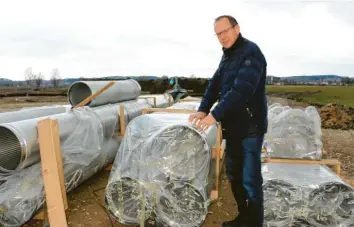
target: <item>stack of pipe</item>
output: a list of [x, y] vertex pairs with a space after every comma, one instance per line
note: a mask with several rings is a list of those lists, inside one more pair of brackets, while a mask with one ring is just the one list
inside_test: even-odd
[[105, 195], [106, 206], [112, 217], [124, 224], [137, 224], [150, 218], [155, 214], [158, 225], [165, 226], [201, 226], [207, 214], [208, 198], [208, 177], [210, 173], [211, 151], [216, 142], [216, 128], [215, 124], [204, 133], [194, 128], [188, 121], [189, 114], [158, 113], [139, 116], [132, 121], [127, 128], [126, 135], [121, 144], [112, 168]]
[[[61, 140], [61, 150], [63, 158], [64, 180], [67, 192], [71, 191], [106, 165], [114, 160], [115, 155], [119, 147], [120, 141], [118, 137], [108, 137], [104, 135], [107, 131], [103, 126], [100, 118], [95, 112], [86, 110], [74, 110], [73, 113], [75, 120], [76, 127], [66, 138]], [[41, 166], [39, 162], [26, 168], [21, 171], [17, 171], [3, 179], [3, 183], [0, 187], [0, 226], [20, 226], [25, 223], [41, 208], [45, 201], [45, 195]], [[117, 113], [112, 112], [105, 116], [113, 119]], [[108, 134], [113, 134], [113, 130]]]
[[262, 164], [262, 172], [264, 180], [263, 191], [264, 189], [265, 226], [304, 226], [327, 227], [343, 226], [344, 227], [354, 226], [354, 188], [347, 184], [338, 176], [326, 166], [320, 165], [298, 164], [268, 163]]
[[[37, 124], [41, 119], [49, 118], [58, 120], [59, 126], [59, 133], [64, 166], [64, 175], [67, 191], [70, 191], [108, 164], [114, 161], [121, 141], [111, 135], [119, 130], [119, 107], [123, 104], [125, 111], [125, 119], [127, 124], [136, 117], [141, 115], [141, 109], [153, 106], [145, 99], [138, 99], [140, 92], [140, 87], [135, 80], [116, 81], [117, 82], [105, 92], [88, 103], [85, 107], [58, 114], [51, 115], [0, 124], [0, 172], [2, 176], [0, 188], [0, 226], [20, 226], [30, 219], [37, 210], [41, 208], [45, 198], [41, 173], [37, 128]], [[73, 107], [89, 95], [106, 85], [108, 82], [86, 82], [73, 84], [69, 90], [68, 97]]]

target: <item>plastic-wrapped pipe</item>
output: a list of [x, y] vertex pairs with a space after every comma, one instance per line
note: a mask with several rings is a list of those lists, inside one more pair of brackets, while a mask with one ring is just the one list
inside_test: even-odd
[[[85, 105], [87, 106], [94, 107], [103, 105], [116, 103], [124, 101], [133, 100], [138, 98], [141, 92], [141, 86], [136, 80], [132, 79], [128, 79], [124, 80], [113, 81], [116, 83], [90, 102]], [[88, 97], [108, 84], [111, 81], [79, 81], [72, 84], [68, 90], [68, 100], [71, 105], [75, 106]]]
[[[152, 106], [153, 106], [157, 108], [163, 108], [170, 107], [168, 106], [174, 102], [172, 95], [166, 93], [164, 94], [158, 94], [144, 95], [140, 95], [139, 98], [146, 98]], [[155, 105], [155, 98], [156, 100], [156, 107]]]
[[46, 116], [57, 114], [64, 113], [68, 111], [68, 108], [64, 106], [46, 106], [42, 107], [38, 107], [22, 109], [17, 111], [13, 111], [0, 113], [0, 124], [7, 123], [24, 120], [36, 118]]
[[[157, 210], [157, 220], [163, 223], [171, 223], [178, 220], [189, 224], [185, 226], [200, 226], [207, 213], [206, 209], [208, 201], [207, 191], [208, 183], [208, 177], [210, 173], [211, 151], [216, 142], [216, 125], [212, 126], [204, 133], [197, 130], [188, 121], [189, 114], [171, 114], [148, 114], [140, 116], [131, 121], [124, 137], [111, 171], [110, 179], [106, 188], [105, 199], [107, 207], [111, 215], [118, 221], [125, 224], [139, 224], [141, 218], [145, 219], [149, 218], [152, 210]], [[176, 217], [176, 210], [183, 210], [183, 216], [181, 211]], [[182, 192], [188, 193], [182, 196]], [[184, 200], [194, 199], [188, 202]], [[140, 215], [145, 214], [145, 218]]]
[[[27, 167], [39, 161], [39, 147], [37, 131], [37, 122], [48, 117], [38, 118], [4, 124], [0, 125], [0, 174], [6, 175], [10, 174], [14, 171]], [[141, 109], [152, 106], [145, 100], [133, 100], [115, 104], [102, 106], [91, 109], [100, 117], [104, 132], [106, 136], [111, 136], [110, 132], [114, 129], [119, 127], [119, 124], [115, 123], [119, 116], [119, 109], [120, 105], [124, 105], [125, 110], [125, 118], [127, 123], [135, 117], [141, 114]], [[73, 131], [78, 127], [78, 121], [79, 119], [73, 111], [69, 112], [50, 116], [50, 118], [58, 120], [59, 124], [59, 133], [61, 140], [63, 140], [71, 136]]]
[[[121, 141], [118, 137], [108, 138], [104, 136], [100, 118], [94, 113], [90, 111], [80, 111], [78, 114], [80, 128], [79, 126], [73, 131], [71, 136], [67, 137], [61, 144], [61, 150], [63, 158], [64, 172], [64, 180], [67, 192], [71, 191], [92, 176], [109, 163], [113, 162]], [[0, 208], [1, 212], [0, 219], [0, 226], [10, 227], [21, 226], [27, 222], [41, 207], [45, 201], [45, 194], [41, 166], [39, 162], [27, 168], [20, 170], [5, 178], [3, 183], [0, 187]], [[112, 112], [112, 117], [115, 115]]]
[[267, 151], [266, 155], [269, 157], [292, 158], [304, 158], [317, 160], [321, 158], [323, 145], [321, 139], [321, 131], [320, 116], [316, 109], [310, 106], [304, 111], [300, 109], [288, 109], [284, 108], [279, 114], [279, 106], [276, 106], [270, 110], [275, 114], [270, 114], [269, 125], [265, 143]]
[[265, 222], [266, 226], [312, 226], [319, 227], [342, 226], [354, 226], [354, 188], [346, 183], [326, 166], [321, 165], [299, 164], [267, 163], [262, 164], [262, 172], [264, 180], [263, 188], [264, 192]]

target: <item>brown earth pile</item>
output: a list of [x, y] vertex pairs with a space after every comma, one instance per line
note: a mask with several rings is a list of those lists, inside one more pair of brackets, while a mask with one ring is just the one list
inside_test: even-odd
[[325, 106], [321, 107], [319, 110], [321, 116], [322, 126], [323, 128], [332, 129], [340, 129], [345, 130], [354, 129], [354, 108], [347, 107], [343, 105], [334, 104], [330, 103]]

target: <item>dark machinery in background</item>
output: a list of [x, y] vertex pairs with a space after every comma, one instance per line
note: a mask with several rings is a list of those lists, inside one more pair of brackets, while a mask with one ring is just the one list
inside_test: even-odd
[[178, 83], [178, 78], [176, 77], [172, 77], [170, 80], [168, 90], [165, 92], [172, 96], [174, 100], [174, 102], [178, 102], [178, 100], [185, 98], [188, 96], [188, 92], [187, 90], [182, 88]]

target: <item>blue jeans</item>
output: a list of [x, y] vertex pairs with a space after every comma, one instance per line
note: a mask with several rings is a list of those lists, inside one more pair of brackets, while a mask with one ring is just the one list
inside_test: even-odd
[[261, 171], [261, 154], [264, 136], [249, 137], [241, 139], [235, 138], [226, 140], [226, 173], [230, 181], [234, 197], [238, 205], [239, 216], [244, 222], [250, 226], [259, 227], [263, 226], [264, 213], [263, 188], [262, 190], [263, 179]]

